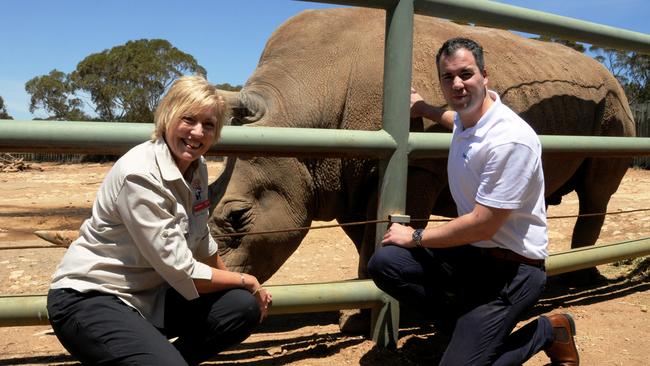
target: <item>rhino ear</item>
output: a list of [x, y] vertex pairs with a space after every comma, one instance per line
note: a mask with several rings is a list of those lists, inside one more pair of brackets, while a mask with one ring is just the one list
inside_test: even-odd
[[241, 93], [236, 91], [219, 90], [219, 94], [224, 98], [228, 111], [227, 110], [228, 116], [227, 125], [231, 125], [238, 126], [244, 124], [240, 121], [248, 114], [246, 107], [242, 104], [241, 97]]
[[220, 90], [220, 94], [224, 97], [229, 110], [229, 124], [231, 125], [238, 126], [255, 122], [261, 119], [264, 115], [266, 111], [266, 103], [262, 96], [255, 93], [248, 93], [243, 90], [239, 92], [224, 91]]
[[228, 120], [228, 124], [234, 126], [240, 126], [246, 124], [246, 119], [251, 113], [246, 107], [240, 106], [238, 107], [232, 107], [230, 110], [230, 115]]

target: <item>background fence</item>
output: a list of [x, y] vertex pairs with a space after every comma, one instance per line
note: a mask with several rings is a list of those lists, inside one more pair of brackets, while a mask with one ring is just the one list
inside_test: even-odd
[[[631, 109], [635, 119], [636, 127], [637, 137], [650, 137], [650, 101], [645, 103], [631, 105]], [[636, 156], [633, 162], [633, 166], [642, 168], [646, 169], [650, 169], [650, 156]]]

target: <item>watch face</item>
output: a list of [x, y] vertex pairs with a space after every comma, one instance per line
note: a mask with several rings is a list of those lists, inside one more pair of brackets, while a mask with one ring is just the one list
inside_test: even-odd
[[423, 231], [422, 229], [418, 229], [414, 231], [412, 235], [412, 239], [415, 243], [416, 246], [421, 246], [422, 233]]

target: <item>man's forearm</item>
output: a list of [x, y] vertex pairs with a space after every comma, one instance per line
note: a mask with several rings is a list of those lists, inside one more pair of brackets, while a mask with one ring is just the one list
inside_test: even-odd
[[423, 117], [438, 123], [449, 130], [453, 130], [453, 123], [455, 116], [455, 112], [447, 109], [433, 106], [423, 101], [419, 101], [413, 105], [411, 111], [411, 117]]
[[452, 247], [490, 239], [499, 229], [505, 222], [510, 213], [510, 210], [491, 208], [477, 204], [472, 212], [461, 216], [443, 225], [425, 230], [422, 237], [421, 244], [426, 247], [432, 247], [439, 248]]

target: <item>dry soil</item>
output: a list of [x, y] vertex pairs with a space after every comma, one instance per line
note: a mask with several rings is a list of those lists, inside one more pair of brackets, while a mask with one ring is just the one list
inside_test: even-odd
[[[97, 189], [111, 164], [47, 164], [35, 165], [27, 171], [0, 174], [0, 296], [46, 293], [50, 278], [65, 249], [53, 246], [33, 235], [34, 230], [76, 229], [88, 214]], [[545, 313], [571, 312], [576, 320], [578, 331], [576, 339], [583, 365], [613, 365], [644, 366], [649, 364], [650, 335], [648, 257], [599, 266], [601, 273], [608, 279], [597, 284], [576, 288], [568, 288], [551, 279], [548, 290], [530, 317]], [[417, 326], [401, 329], [397, 350], [378, 349], [367, 337], [342, 334], [338, 329], [338, 313], [316, 313], [270, 317], [255, 334], [238, 347], [221, 355], [209, 364], [228, 365], [365, 365], [416, 365], [435, 364], [444, 348], [445, 338], [430, 326]], [[339, 228], [311, 231], [296, 252], [267, 284], [307, 283], [353, 279], [356, 275], [357, 254], [352, 244]], [[0, 327], [0, 365], [70, 365], [76, 363], [60, 345], [47, 326]], [[624, 214], [608, 215], [599, 240], [599, 245], [650, 237], [650, 210]], [[608, 211], [618, 212], [650, 208], [650, 171], [630, 170], [610, 203]], [[551, 252], [568, 250], [574, 219], [550, 219]], [[549, 217], [577, 214], [577, 197], [568, 195], [560, 206], [549, 208]], [[525, 364], [532, 366], [546, 365], [549, 359], [541, 353]], [[211, 163], [211, 175], [217, 175], [219, 163]], [[328, 224], [315, 221], [314, 226]]]

